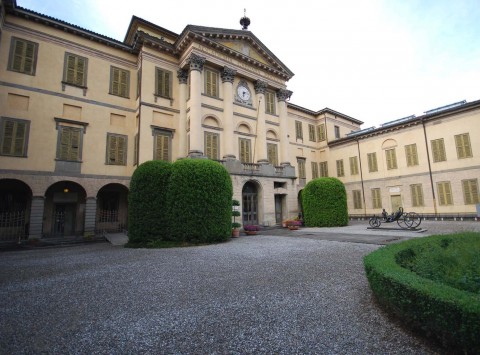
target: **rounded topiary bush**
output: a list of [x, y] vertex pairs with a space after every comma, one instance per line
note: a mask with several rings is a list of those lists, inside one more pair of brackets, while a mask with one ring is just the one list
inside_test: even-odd
[[142, 243], [153, 240], [168, 240], [168, 232], [166, 228], [168, 225], [167, 215], [168, 205], [166, 200], [170, 177], [172, 169], [172, 164], [164, 161], [148, 161], [138, 166], [131, 177], [129, 196], [128, 201], [129, 205], [128, 218], [128, 234], [130, 243]]
[[169, 232], [172, 239], [180, 242], [205, 243], [224, 241], [231, 236], [232, 199], [233, 191], [231, 179], [226, 169], [219, 163], [211, 160], [201, 159], [182, 159], [173, 164], [170, 187], [167, 198], [169, 206]]
[[480, 277], [480, 233], [463, 233], [461, 234], [431, 236], [393, 244], [375, 251], [364, 257], [364, 265], [370, 286], [378, 302], [385, 308], [410, 326], [426, 335], [434, 338], [453, 353], [480, 354], [480, 295], [479, 291]]
[[348, 214], [346, 192], [344, 184], [338, 179], [330, 177], [324, 177], [311, 180], [302, 191], [302, 200], [304, 224], [308, 227], [322, 227], [345, 226], [348, 224]]

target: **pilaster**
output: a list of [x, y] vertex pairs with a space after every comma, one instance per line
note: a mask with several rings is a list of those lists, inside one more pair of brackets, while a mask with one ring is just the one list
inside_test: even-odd
[[190, 72], [190, 87], [191, 85], [190, 100], [190, 149], [188, 155], [191, 157], [201, 157], [204, 153], [203, 131], [201, 123], [201, 104], [202, 82], [202, 76], [203, 66], [206, 58], [192, 53], [187, 62], [189, 64]]
[[87, 197], [86, 200], [85, 214], [84, 229], [84, 236], [93, 236], [95, 233], [96, 215], [97, 205], [97, 201], [96, 197]]
[[43, 224], [44, 210], [45, 196], [33, 196], [32, 198], [30, 216], [29, 235], [29, 239], [40, 239], [43, 234]]
[[281, 89], [277, 91], [277, 98], [279, 110], [279, 121], [280, 125], [279, 129], [280, 133], [280, 157], [281, 165], [286, 166], [290, 165], [291, 159], [289, 155], [289, 147], [288, 130], [287, 111], [287, 107], [286, 100], [289, 99], [293, 92], [285, 89]]
[[236, 73], [236, 70], [225, 66], [221, 74], [221, 77], [223, 85], [223, 93], [224, 97], [223, 104], [224, 113], [223, 126], [223, 153], [224, 151], [223, 159], [235, 159], [236, 157], [234, 149], [234, 138], [233, 133], [234, 129], [233, 118], [233, 84]]
[[179, 111], [180, 109], [179, 118], [179, 133], [177, 136], [178, 143], [177, 152], [177, 158], [184, 158], [187, 154], [187, 134], [186, 129], [187, 115], [186, 110], [187, 106], [188, 76], [188, 71], [183, 69], [177, 70], [177, 77], [179, 81]]
[[257, 157], [257, 162], [261, 164], [268, 164], [268, 162], [266, 136], [265, 113], [265, 92], [268, 85], [267, 83], [263, 81], [257, 80], [254, 85], [255, 92], [257, 97], [258, 105], [257, 123], [256, 132], [257, 138], [256, 136], [255, 153], [253, 159]]

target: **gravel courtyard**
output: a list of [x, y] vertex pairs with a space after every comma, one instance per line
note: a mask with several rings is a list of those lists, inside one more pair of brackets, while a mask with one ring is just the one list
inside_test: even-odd
[[432, 354], [437, 350], [387, 318], [374, 302], [363, 270], [362, 257], [379, 247], [374, 245], [264, 235], [238, 238], [223, 244], [198, 247], [150, 250], [121, 248], [105, 243], [0, 253], [0, 295], [2, 302], [0, 313], [0, 354], [32, 353], [73, 354], [331, 354]]

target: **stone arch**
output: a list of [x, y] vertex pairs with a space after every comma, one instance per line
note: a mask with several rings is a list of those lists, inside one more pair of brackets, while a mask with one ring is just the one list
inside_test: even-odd
[[122, 231], [127, 229], [128, 213], [128, 196], [129, 190], [125, 185], [117, 183], [110, 183], [101, 187], [97, 193], [96, 206], [95, 231], [98, 232], [115, 232]]
[[386, 139], [382, 144], [382, 149], [388, 149], [397, 147], [397, 141], [394, 139]]
[[250, 180], [245, 181], [242, 187], [242, 199], [241, 203], [242, 207], [242, 220], [243, 224], [262, 224], [263, 218], [263, 188], [261, 184], [258, 180], [248, 179]]
[[17, 179], [0, 179], [0, 241], [19, 241], [28, 237], [30, 221], [30, 217], [32, 197], [32, 190], [29, 185], [22, 181]]
[[85, 188], [77, 182], [67, 180], [63, 180], [52, 184], [47, 189], [45, 195], [43, 235], [46, 236], [62, 237], [69, 236], [78, 236], [83, 234], [85, 225], [86, 196], [87, 196]]
[[237, 126], [236, 131], [241, 133], [252, 134], [253, 132], [253, 130], [250, 124], [244, 121], [241, 121]]
[[222, 127], [220, 119], [214, 115], [210, 114], [207, 115], [202, 118], [202, 125], [208, 126], [211, 127], [220, 128]]

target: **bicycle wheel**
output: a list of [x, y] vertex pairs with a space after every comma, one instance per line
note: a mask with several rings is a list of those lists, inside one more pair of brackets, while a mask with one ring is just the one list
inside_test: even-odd
[[421, 218], [418, 214], [414, 212], [411, 212], [407, 214], [410, 226], [408, 227], [412, 229], [413, 229], [418, 227], [421, 223]]
[[371, 218], [370, 217], [369, 224], [372, 228], [378, 228], [381, 224], [380, 220], [375, 216]]

